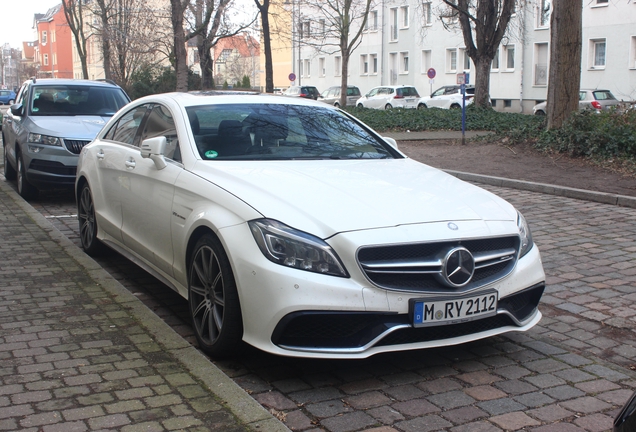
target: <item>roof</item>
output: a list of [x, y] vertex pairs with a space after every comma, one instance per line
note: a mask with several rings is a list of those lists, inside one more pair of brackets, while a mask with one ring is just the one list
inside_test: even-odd
[[95, 86], [99, 86], [110, 87], [117, 86], [117, 84], [109, 82], [98, 80], [71, 79], [58, 78], [39, 78], [35, 79], [35, 82], [32, 78], [30, 81], [34, 81], [34, 85], [84, 85], [89, 84]]
[[248, 34], [244, 34], [238, 35], [221, 39], [217, 43], [214, 48], [216, 57], [215, 60], [219, 57], [224, 50], [229, 49], [238, 51], [241, 57], [255, 57], [260, 55], [260, 42]]

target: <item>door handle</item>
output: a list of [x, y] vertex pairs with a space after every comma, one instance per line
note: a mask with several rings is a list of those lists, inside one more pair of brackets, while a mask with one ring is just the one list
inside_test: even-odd
[[104, 154], [103, 150], [99, 149], [101, 150], [96, 154], [97, 159], [102, 160], [105, 158], [105, 154]]
[[130, 159], [125, 162], [126, 167], [130, 169], [134, 169], [136, 165], [136, 162], [132, 159]]

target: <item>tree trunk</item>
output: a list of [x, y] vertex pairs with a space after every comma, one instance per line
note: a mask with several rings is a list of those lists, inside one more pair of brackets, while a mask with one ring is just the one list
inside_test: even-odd
[[547, 100], [547, 129], [560, 128], [565, 120], [569, 117], [571, 113], [578, 110], [578, 105], [580, 86], [582, 38], [582, 8], [580, 2], [564, 1], [554, 1], [552, 10], [550, 28], [550, 65]]
[[[176, 82], [176, 92], [186, 92], [188, 88], [187, 52], [185, 44], [186, 43], [184, 30], [183, 26], [184, 14], [186, 7], [181, 5], [181, 0], [171, 0], [171, 19], [173, 30], [173, 45], [175, 60]], [[186, 6], [188, 3], [186, 0]]]
[[109, 33], [110, 27], [108, 16], [108, 9], [105, 0], [97, 0], [102, 29], [101, 30], [101, 37], [102, 51], [104, 75], [105, 79], [112, 80], [111, 64], [112, 64], [111, 38]]
[[202, 86], [202, 90], [213, 89], [213, 59], [211, 53], [210, 41], [206, 38], [202, 36], [197, 36], [197, 48], [199, 55], [199, 61], [201, 69]]
[[486, 107], [490, 105], [489, 89], [490, 81], [490, 74], [492, 59], [487, 56], [476, 57], [475, 66], [475, 75], [474, 79], [475, 93], [475, 98], [474, 102], [475, 106]]

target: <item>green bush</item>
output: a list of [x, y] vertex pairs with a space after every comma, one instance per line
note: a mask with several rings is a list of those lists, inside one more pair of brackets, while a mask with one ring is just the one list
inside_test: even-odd
[[589, 110], [573, 113], [560, 129], [542, 132], [539, 137], [536, 147], [567, 153], [573, 156], [585, 156], [606, 159], [611, 158], [636, 159], [636, 110], [631, 110], [620, 112], [615, 110], [599, 113]]
[[[170, 92], [174, 92], [176, 88], [176, 74], [173, 68], [148, 65], [145, 65], [136, 70], [131, 77], [131, 85], [125, 89], [132, 100], [148, 95]], [[191, 90], [199, 89], [201, 85], [199, 76], [190, 71], [188, 72], [188, 88]]]

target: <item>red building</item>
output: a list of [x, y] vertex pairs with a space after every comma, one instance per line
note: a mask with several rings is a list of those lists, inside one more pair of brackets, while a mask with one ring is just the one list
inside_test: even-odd
[[65, 78], [73, 78], [72, 39], [72, 34], [66, 20], [61, 2], [60, 4], [50, 9], [43, 15], [37, 13], [34, 17], [34, 25], [37, 29], [38, 43], [35, 47], [35, 58], [39, 65], [38, 77]]

